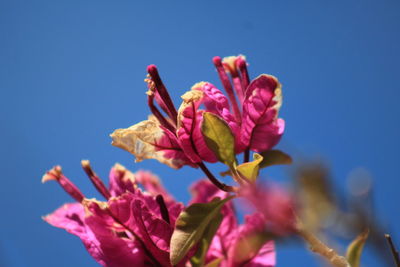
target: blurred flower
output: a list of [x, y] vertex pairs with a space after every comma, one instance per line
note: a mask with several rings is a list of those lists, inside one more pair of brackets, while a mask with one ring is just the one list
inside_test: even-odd
[[[228, 98], [212, 84], [207, 82], [201, 82], [194, 85], [191, 90], [182, 96], [183, 102], [177, 111], [159, 75], [156, 66], [151, 65], [147, 68], [148, 76], [146, 80], [148, 84], [148, 104], [152, 113], [148, 120], [143, 121], [128, 128], [115, 130], [111, 135], [114, 145], [123, 149], [135, 155], [137, 161], [150, 158], [155, 159], [174, 168], [179, 168], [186, 164], [195, 167], [204, 161], [209, 162], [216, 162], [217, 158], [207, 146], [201, 131], [204, 111], [210, 112], [218, 116], [228, 124], [235, 138], [235, 153], [251, 150], [258, 152], [269, 150], [278, 143], [284, 131], [284, 121], [278, 118], [278, 112], [282, 102], [281, 85], [275, 77], [263, 74], [250, 82], [246, 62], [244, 56], [223, 58], [215, 57], [213, 61], [223, 85], [227, 93]], [[154, 101], [165, 112], [166, 116], [155, 106]], [[204, 105], [205, 109], [200, 109], [200, 105]], [[227, 74], [231, 75], [231, 81]]]
[[[263, 215], [259, 212], [245, 216], [245, 223], [241, 225], [238, 224], [235, 213], [234, 207], [231, 201], [224, 205], [222, 209], [223, 219], [219, 228], [213, 239], [206, 257], [206, 264], [220, 259], [219, 267], [234, 267], [238, 266], [255, 267], [266, 267], [275, 266], [275, 255], [274, 242], [266, 238], [264, 234], [266, 221]], [[226, 198], [229, 194], [220, 190], [212, 185], [208, 180], [201, 180], [192, 187], [193, 198], [192, 203], [206, 203], [210, 201], [215, 197]]]
[[[60, 167], [56, 167], [46, 173], [43, 178], [43, 182], [50, 180], [56, 180], [68, 194], [69, 194], [78, 202], [65, 204], [54, 212], [44, 217], [45, 221], [56, 227], [62, 228], [80, 238], [88, 251], [97, 262], [104, 266], [170, 266], [169, 255], [169, 245], [176, 219], [183, 208], [182, 204], [175, 201], [162, 187], [157, 177], [148, 172], [138, 172], [134, 174], [117, 164], [110, 171], [110, 184], [108, 189], [92, 170], [88, 162], [83, 160], [82, 164], [84, 169], [100, 193], [108, 200], [100, 201], [93, 199], [87, 199], [71, 181], [62, 174]], [[142, 192], [138, 185], [142, 186], [146, 191]], [[177, 266], [184, 266], [182, 263]]]
[[296, 230], [296, 224], [295, 205], [294, 200], [290, 194], [282, 188], [276, 185], [271, 184], [265, 185], [256, 185], [252, 184], [241, 188], [240, 194], [247, 200], [254, 205], [257, 211], [264, 215], [266, 231], [273, 235], [280, 236], [291, 234]]

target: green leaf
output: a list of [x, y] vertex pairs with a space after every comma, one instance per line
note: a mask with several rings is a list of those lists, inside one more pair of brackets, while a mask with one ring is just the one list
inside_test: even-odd
[[259, 172], [259, 166], [260, 164], [263, 160], [263, 156], [262, 156], [259, 154], [255, 153], [253, 156], [253, 161], [251, 162], [247, 162], [240, 165], [236, 168], [239, 173], [252, 182], [255, 182], [258, 176]]
[[205, 267], [218, 267], [219, 265], [222, 260], [222, 258], [218, 258], [214, 260], [206, 265]]
[[181, 212], [176, 222], [175, 229], [171, 238], [170, 251], [171, 249], [170, 256], [171, 264], [175, 265], [181, 261], [192, 247], [202, 238], [208, 225], [218, 216], [223, 205], [235, 196], [231, 196], [222, 200], [218, 198], [213, 199], [210, 203], [196, 203], [191, 205]]
[[218, 116], [212, 113], [204, 112], [203, 115], [203, 120], [201, 130], [207, 145], [214, 153], [221, 162], [232, 168], [236, 162], [235, 151], [235, 139], [231, 130], [227, 123], [222, 119]]
[[211, 221], [205, 230], [202, 238], [201, 238], [199, 247], [196, 253], [191, 259], [190, 262], [191, 260], [192, 267], [203, 267], [205, 258], [206, 255], [212, 240], [220, 225], [222, 221], [223, 217], [221, 212], [219, 212], [215, 218]]
[[261, 156], [263, 156], [263, 160], [260, 164], [260, 168], [263, 168], [275, 165], [284, 165], [291, 164], [292, 162], [292, 158], [287, 154], [279, 150], [266, 150], [268, 151], [260, 152]]
[[360, 260], [363, 248], [365, 244], [369, 234], [369, 230], [366, 230], [355, 238], [352, 242], [347, 248], [346, 257], [351, 266], [352, 267], [359, 267], [360, 263]]

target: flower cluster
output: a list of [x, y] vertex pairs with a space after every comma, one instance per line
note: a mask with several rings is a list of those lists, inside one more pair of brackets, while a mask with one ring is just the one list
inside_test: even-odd
[[[95, 187], [106, 200], [88, 199], [62, 172], [58, 165], [44, 175], [43, 181], [54, 180], [77, 202], [66, 204], [51, 214], [44, 217], [45, 221], [56, 227], [62, 228], [79, 237], [92, 257], [103, 266], [185, 266], [198, 267], [275, 266], [275, 249], [271, 236], [282, 236], [295, 231], [295, 219], [292, 198], [279, 188], [256, 186], [260, 169], [273, 165], [291, 163], [291, 157], [280, 151], [271, 149], [279, 142], [284, 130], [284, 121], [277, 116], [282, 102], [281, 85], [274, 76], [263, 74], [250, 81], [245, 57], [240, 55], [223, 59], [216, 57], [212, 59], [227, 96], [209, 82], [198, 82], [182, 96], [182, 103], [177, 110], [154, 64], [149, 66], [146, 81], [148, 86], [147, 99], [152, 114], [146, 120], [125, 129], [118, 129], [111, 134], [113, 144], [133, 154], [138, 162], [144, 159], [155, 159], [176, 169], [186, 165], [201, 169], [209, 180], [199, 180], [191, 189], [194, 198], [186, 207], [177, 201], [163, 188], [159, 179], [151, 173], [140, 171], [134, 174], [117, 164], [110, 170], [109, 187], [105, 185], [92, 169], [88, 161], [82, 161], [82, 167]], [[238, 224], [232, 199], [237, 197], [246, 198], [255, 208], [255, 212], [245, 216], [244, 223]], [[204, 164], [223, 162], [229, 169], [223, 174], [232, 176], [237, 185], [227, 185], [220, 182]], [[243, 163], [238, 162], [236, 155], [244, 152]]]
[[[160, 76], [155, 65], [148, 66], [148, 76], [146, 80], [148, 84], [148, 102], [152, 115], [146, 120], [125, 129], [118, 129], [111, 135], [114, 145], [126, 150], [135, 155], [137, 161], [150, 158], [155, 159], [174, 168], [179, 168], [186, 164], [195, 167], [204, 161], [212, 163], [218, 161], [218, 156], [210, 150], [204, 139], [201, 128], [204, 118], [204, 113], [209, 112], [216, 115], [228, 125], [235, 138], [235, 154], [252, 150], [258, 152], [267, 151], [277, 144], [284, 132], [284, 120], [278, 118], [278, 112], [282, 102], [281, 86], [277, 79], [270, 75], [262, 74], [250, 82], [246, 62], [244, 56], [224, 58], [215, 57], [213, 61], [228, 97], [228, 98], [215, 86], [208, 82], [198, 82], [191, 89], [182, 96], [183, 101], [177, 111]], [[166, 116], [164, 116], [154, 102], [165, 112]], [[232, 82], [230, 80], [228, 74], [230, 74]], [[203, 105], [204, 109], [199, 108]]]
[[[102, 265], [119, 267], [128, 266], [172, 266], [170, 262], [170, 243], [177, 218], [184, 208], [183, 204], [178, 202], [165, 190], [156, 176], [148, 172], [140, 171], [134, 174], [118, 164], [111, 169], [109, 179], [109, 187], [106, 187], [93, 171], [87, 161], [83, 161], [82, 166], [97, 189], [102, 194], [106, 200], [102, 201], [86, 198], [80, 191], [68, 178], [64, 176], [59, 166], [53, 168], [43, 176], [43, 182], [55, 179], [62, 187], [77, 202], [65, 204], [54, 212], [44, 217], [45, 221], [56, 227], [62, 228], [80, 238], [88, 251], [95, 260]], [[247, 216], [245, 224], [238, 225], [235, 215], [233, 204], [229, 202], [222, 209], [223, 218], [221, 225], [215, 235], [204, 260], [204, 265], [216, 261], [222, 266], [240, 266], [245, 262], [249, 266], [274, 266], [275, 262], [274, 246], [272, 241], [266, 242], [257, 253], [243, 255], [237, 252], [241, 245], [242, 240], [249, 238], [261, 231], [263, 227], [262, 213], [256, 213]], [[201, 180], [193, 186], [192, 190], [194, 197], [190, 203], [206, 203], [216, 197], [227, 198], [227, 193], [220, 191], [207, 180]], [[187, 254], [176, 266], [187, 266], [189, 259], [195, 252], [196, 246]]]

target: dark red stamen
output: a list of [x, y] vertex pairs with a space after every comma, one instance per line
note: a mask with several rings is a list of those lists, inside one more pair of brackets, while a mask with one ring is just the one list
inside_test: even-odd
[[242, 86], [242, 83], [241, 78], [238, 73], [239, 72], [231, 72], [232, 81], [238, 98], [240, 103], [243, 103], [244, 95], [244, 90]]
[[151, 80], [154, 82], [155, 88], [160, 96], [160, 98], [166, 106], [169, 117], [170, 117], [176, 126], [177, 122], [177, 111], [167, 90], [160, 77], [157, 69], [155, 65], [149, 65], [147, 69], [147, 70], [151, 77]]
[[60, 166], [56, 166], [45, 174], [42, 179], [42, 183], [51, 180], [56, 180], [61, 186], [64, 190], [68, 194], [78, 202], [81, 203], [84, 198], [85, 198], [81, 191], [66, 177], [62, 174], [62, 170]]
[[163, 115], [157, 108], [154, 104], [154, 95], [148, 95], [148, 105], [150, 109], [154, 116], [155, 116], [162, 126], [174, 133], [175, 133], [175, 128]]
[[243, 58], [239, 57], [236, 62], [236, 65], [239, 70], [240, 70], [241, 76], [242, 85], [244, 97], [247, 88], [250, 82], [249, 76], [247, 68], [247, 64], [245, 60]]
[[156, 200], [159, 206], [161, 215], [164, 221], [166, 221], [169, 225], [170, 223], [169, 212], [165, 203], [163, 196], [160, 194], [156, 196]]
[[246, 149], [244, 152], [243, 164], [244, 163], [249, 162], [250, 158], [250, 150], [251, 149], [247, 148]]
[[82, 160], [81, 163], [83, 169], [95, 187], [107, 200], [111, 197], [111, 195], [109, 191], [99, 177], [95, 174], [90, 165], [90, 162], [87, 160]]
[[232, 108], [236, 119], [240, 124], [241, 120], [241, 115], [237, 101], [233, 91], [233, 89], [228, 76], [227, 75], [221, 61], [221, 58], [217, 56], [213, 58], [213, 62], [217, 70], [220, 79], [227, 93], [229, 98], [232, 105]]

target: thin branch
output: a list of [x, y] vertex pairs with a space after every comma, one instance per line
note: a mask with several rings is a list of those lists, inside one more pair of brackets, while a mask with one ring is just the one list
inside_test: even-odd
[[390, 235], [388, 234], [386, 234], [384, 235], [390, 247], [391, 251], [392, 254], [397, 267], [400, 267], [400, 257], [399, 253], [396, 248]]
[[298, 223], [297, 230], [298, 235], [300, 235], [310, 246], [311, 251], [312, 251], [320, 255], [326, 259], [332, 266], [339, 267], [350, 267], [350, 265], [346, 259], [345, 257], [341, 256], [333, 249], [329, 247], [320, 240], [319, 240], [317, 236], [305, 229], [304, 228], [301, 224], [302, 223]]

